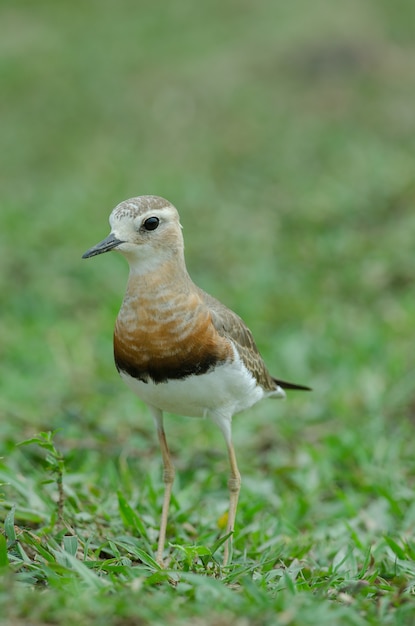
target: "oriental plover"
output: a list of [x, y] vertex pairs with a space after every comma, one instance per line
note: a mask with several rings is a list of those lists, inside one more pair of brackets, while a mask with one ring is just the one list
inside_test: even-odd
[[271, 376], [256, 346], [251, 332], [240, 317], [217, 300], [203, 291], [192, 282], [185, 265], [183, 237], [178, 212], [170, 202], [158, 196], [139, 196], [120, 203], [110, 214], [111, 233], [105, 239], [85, 252], [84, 259], [113, 250], [120, 252], [128, 261], [130, 270], [125, 296], [115, 324], [114, 339], [114, 356], [117, 369], [123, 380], [148, 406], [154, 419], [163, 461], [163, 479], [165, 486], [156, 559], [163, 566], [168, 511], [175, 472], [167, 444], [163, 422], [163, 412], [211, 419], [220, 429], [225, 439], [230, 465], [229, 488], [229, 504], [226, 533], [229, 537], [224, 544], [224, 564], [228, 564], [241, 480], [231, 436], [232, 416], [252, 406], [263, 398], [284, 398], [286, 389], [309, 390], [306, 386], [289, 383]]

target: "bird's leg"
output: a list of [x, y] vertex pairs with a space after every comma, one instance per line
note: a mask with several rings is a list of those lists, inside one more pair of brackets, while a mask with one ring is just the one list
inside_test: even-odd
[[156, 561], [160, 566], [164, 567], [163, 554], [165, 542], [168, 517], [169, 507], [175, 472], [174, 466], [171, 460], [170, 454], [167, 443], [163, 422], [163, 413], [159, 410], [151, 407], [156, 426], [160, 446], [162, 455], [163, 465], [163, 481], [165, 485], [159, 534], [158, 545], [156, 557]]
[[[228, 443], [226, 440], [230, 465], [230, 476], [228, 481], [229, 497], [229, 507], [227, 525], [226, 534], [233, 533], [234, 529], [237, 507], [241, 483], [241, 477], [238, 468], [234, 449], [231, 439]], [[232, 542], [232, 534], [226, 541], [224, 547], [224, 555], [223, 564], [225, 567], [228, 563], [229, 557], [229, 549]]]
[[241, 483], [241, 476], [237, 464], [236, 457], [232, 441], [231, 427], [232, 419], [232, 415], [227, 415], [212, 413], [210, 415], [213, 420], [218, 425], [222, 432], [226, 443], [230, 467], [230, 475], [228, 480], [229, 498], [229, 506], [227, 524], [226, 535], [232, 533], [226, 541], [224, 545], [224, 554], [223, 565], [226, 566], [229, 560], [230, 547], [232, 544], [232, 535], [234, 530], [237, 507]]

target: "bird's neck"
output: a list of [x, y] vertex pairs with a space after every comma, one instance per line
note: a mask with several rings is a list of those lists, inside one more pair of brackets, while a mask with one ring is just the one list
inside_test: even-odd
[[134, 306], [141, 300], [168, 301], [178, 297], [185, 298], [195, 288], [187, 271], [184, 259], [181, 255], [155, 262], [150, 259], [146, 266], [146, 271], [143, 271], [143, 264], [138, 265], [130, 264], [130, 270], [124, 302], [124, 306], [134, 302]]

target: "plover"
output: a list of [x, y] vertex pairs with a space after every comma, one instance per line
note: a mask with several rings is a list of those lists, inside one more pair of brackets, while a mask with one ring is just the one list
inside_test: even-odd
[[231, 427], [233, 415], [252, 406], [263, 398], [285, 398], [284, 389], [310, 390], [306, 386], [289, 383], [271, 376], [256, 346], [251, 332], [239, 316], [194, 284], [186, 269], [182, 231], [177, 210], [170, 202], [158, 196], [140, 196], [122, 202], [111, 212], [110, 219], [111, 232], [108, 237], [83, 254], [84, 259], [112, 250], [120, 252], [128, 261], [130, 270], [125, 296], [115, 324], [114, 337], [114, 356], [117, 369], [124, 381], [148, 406], [155, 421], [163, 462], [163, 479], [165, 486], [156, 559], [162, 566], [169, 506], [175, 471], [167, 444], [163, 422], [163, 412], [193, 417], [207, 417], [217, 424], [225, 439], [230, 464], [229, 491], [229, 506], [226, 532], [229, 537], [224, 546], [224, 564], [228, 563], [231, 537], [233, 533], [241, 479], [232, 442]]

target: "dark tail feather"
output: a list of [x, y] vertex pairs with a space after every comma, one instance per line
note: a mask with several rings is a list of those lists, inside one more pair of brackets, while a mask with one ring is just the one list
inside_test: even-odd
[[278, 384], [281, 388], [285, 389], [300, 390], [309, 391], [313, 390], [310, 387], [296, 384], [284, 381], [274, 378], [273, 377], [274, 382]]

